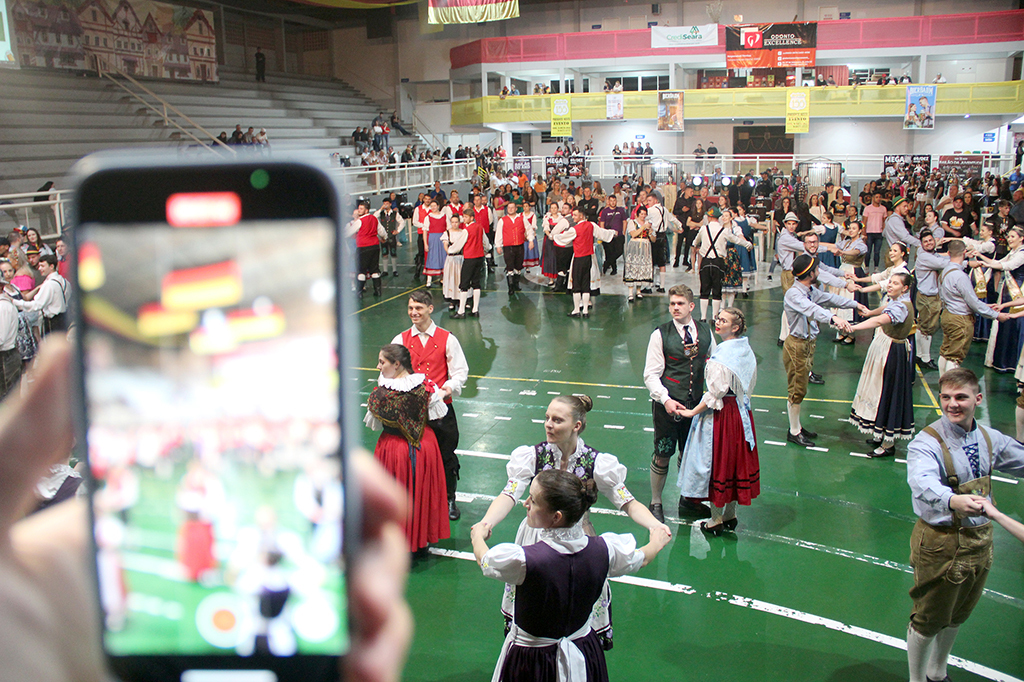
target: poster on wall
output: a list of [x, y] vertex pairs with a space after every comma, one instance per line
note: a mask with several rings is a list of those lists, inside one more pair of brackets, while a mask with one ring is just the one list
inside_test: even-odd
[[524, 173], [529, 177], [532, 177], [532, 163], [529, 158], [513, 157], [513, 171], [518, 175]]
[[571, 97], [567, 96], [553, 96], [551, 99], [551, 114], [550, 135], [553, 137], [572, 137]]
[[0, 0], [0, 67], [17, 67], [17, 61], [14, 49], [14, 42], [12, 26], [7, 11], [7, 5], [6, 0]]
[[545, 158], [545, 171], [547, 175], [553, 175], [564, 176], [568, 167], [569, 161], [567, 157], [561, 156], [549, 156]]
[[606, 96], [606, 118], [609, 120], [620, 120], [624, 119], [624, 97], [623, 93], [608, 93]]
[[954, 173], [961, 181], [965, 181], [972, 177], [982, 177], [982, 172], [985, 157], [982, 155], [940, 155], [938, 167], [943, 177], [947, 178]]
[[651, 48], [668, 48], [706, 46], [717, 46], [719, 43], [718, 24], [667, 27], [657, 26], [651, 27]]
[[904, 123], [904, 129], [934, 129], [934, 115], [937, 89], [937, 85], [907, 85], [906, 90], [906, 101]]
[[753, 25], [732, 25], [726, 27], [726, 65], [728, 69], [751, 68], [780, 68], [814, 66], [816, 54], [816, 22], [802, 22], [800, 23], [780, 23]]
[[657, 130], [662, 131], [684, 131], [684, 91], [663, 91], [658, 93], [658, 107]]
[[175, 80], [218, 81], [214, 12], [145, 0], [19, 0], [13, 6], [13, 21], [19, 59], [22, 67], [82, 70], [118, 70], [133, 76]]
[[902, 175], [908, 170], [914, 174], [926, 175], [930, 174], [932, 155], [920, 155], [894, 154], [894, 155], [883, 155], [883, 172], [890, 177], [894, 177], [898, 175]]
[[809, 133], [809, 110], [810, 88], [788, 88], [786, 99], [786, 133]]
[[581, 155], [574, 155], [567, 158], [567, 163], [566, 172], [569, 177], [582, 177], [585, 165], [585, 157]]

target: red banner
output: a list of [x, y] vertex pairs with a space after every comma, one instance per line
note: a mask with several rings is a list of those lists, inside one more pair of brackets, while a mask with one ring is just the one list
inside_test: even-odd
[[746, 25], [727, 26], [726, 31], [726, 68], [777, 68], [814, 66], [816, 54], [816, 41], [817, 25], [811, 21], [806, 23]]

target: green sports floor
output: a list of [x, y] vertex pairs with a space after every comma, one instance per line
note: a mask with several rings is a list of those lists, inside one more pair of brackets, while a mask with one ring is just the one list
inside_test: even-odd
[[[899, 445], [896, 459], [867, 460], [865, 439], [846, 420], [870, 337], [864, 334], [853, 348], [829, 343], [827, 331], [818, 344], [814, 368], [825, 376], [825, 386], [811, 386], [803, 413], [804, 426], [820, 432], [817, 451], [786, 444], [786, 378], [777, 341], [782, 289], [768, 287], [763, 268], [750, 299], [736, 301], [747, 315], [750, 339], [760, 364], [753, 404], [761, 467], [761, 494], [750, 507], [739, 507], [740, 526], [735, 536], [705, 537], [695, 526], [668, 517], [675, 538], [648, 567], [612, 585], [615, 645], [606, 658], [612, 680], [654, 680], [894, 682], [907, 679], [904, 640], [910, 605], [909, 537], [914, 520], [906, 478], [905, 443]], [[458, 490], [462, 519], [451, 524], [452, 535], [412, 569], [407, 594], [415, 615], [416, 633], [406, 670], [407, 680], [489, 680], [504, 637], [498, 608], [503, 585], [483, 577], [472, 558], [469, 531], [506, 482], [505, 463], [514, 447], [544, 440], [541, 419], [553, 394], [586, 392], [595, 400], [584, 437], [586, 443], [617, 456], [629, 469], [627, 485], [640, 501], [649, 503], [649, 465], [652, 449], [650, 406], [642, 377], [647, 340], [654, 327], [667, 319], [667, 298], [655, 295], [628, 305], [621, 284], [606, 284], [588, 321], [566, 318], [572, 300], [527, 281], [522, 294], [510, 301], [502, 278], [487, 276], [480, 317], [452, 321], [435, 285], [435, 322], [457, 334], [470, 364], [470, 378], [457, 406], [462, 472]], [[996, 559], [984, 597], [956, 643], [950, 677], [955, 681], [1024, 679], [1024, 547], [1001, 528], [996, 529]], [[407, 263], [396, 277], [386, 277], [382, 298], [365, 297], [355, 318], [361, 323], [360, 391], [364, 399], [374, 384], [377, 350], [410, 324], [405, 312], [408, 291], [418, 286]], [[984, 372], [982, 421], [1012, 434], [1015, 387], [1013, 377]], [[598, 532], [634, 533], [642, 545], [647, 534], [601, 498], [592, 518]], [[937, 372], [930, 372], [914, 386], [915, 414], [919, 427], [936, 419]], [[1009, 477], [994, 482], [996, 504], [1020, 520], [1024, 514], [1024, 486]], [[512, 541], [524, 511], [520, 506], [494, 531], [494, 542]], [[670, 268], [668, 282], [696, 285], [695, 278]], [[983, 348], [975, 346], [966, 365], [980, 371]], [[664, 499], [675, 500], [674, 465]], [[366, 429], [363, 442], [372, 450], [377, 435]], [[402, 248], [399, 261], [412, 262], [408, 247]]]

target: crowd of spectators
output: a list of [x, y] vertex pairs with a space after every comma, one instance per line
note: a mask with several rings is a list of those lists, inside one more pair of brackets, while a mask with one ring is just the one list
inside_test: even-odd
[[217, 140], [210, 145], [216, 147], [221, 143], [231, 146], [246, 146], [258, 148], [269, 147], [269, 140], [266, 128], [261, 127], [257, 133], [252, 125], [246, 130], [242, 130], [242, 125], [238, 124], [233, 132], [229, 136], [226, 131], [222, 131], [217, 137]]

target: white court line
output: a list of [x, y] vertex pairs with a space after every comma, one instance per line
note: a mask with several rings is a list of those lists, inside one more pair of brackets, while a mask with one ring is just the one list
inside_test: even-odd
[[824, 419], [825, 417], [821, 415], [816, 415], [813, 414], [809, 415], [811, 418], [820, 419]]
[[822, 452], [829, 452], [829, 449], [827, 448], [822, 447], [818, 446], [810, 446], [805, 449], [812, 450]]
[[493, 459], [509, 460], [510, 456], [505, 454], [463, 450], [456, 448], [455, 453], [459, 455]]
[[1018, 484], [1018, 480], [993, 475], [991, 478], [994, 480], [1015, 485]]
[[511, 421], [512, 418], [507, 416], [495, 416], [493, 420]]
[[548, 391], [547, 394], [550, 395], [561, 395], [559, 392], [555, 391]]
[[369, 405], [366, 403], [362, 403], [361, 402], [360, 407], [366, 407]]
[[531, 419], [532, 422], [538, 424], [542, 424], [546, 421], [542, 419]]
[[621, 430], [625, 429], [625, 426], [619, 425], [618, 425], [607, 424], [603, 427], [607, 429], [612, 429]]
[[785, 447], [787, 443], [783, 442], [770, 440], [766, 440], [762, 442], [767, 445], [780, 446]]
[[463, 417], [472, 418], [478, 418], [480, 414], [476, 413], [463, 413]]
[[868, 454], [855, 452], [850, 452], [849, 455], [851, 456], [863, 458], [870, 458]]
[[621, 398], [625, 401], [636, 401], [636, 398], [634, 397], [627, 397], [629, 396]]
[[[689, 585], [633, 576], [624, 576], [609, 579], [613, 582], [644, 588], [684, 594], [688, 596], [696, 595], [716, 601], [790, 619], [812, 625], [820, 626], [841, 633], [851, 635], [901, 650], [906, 650], [906, 642], [902, 639], [832, 619], [763, 601], [718, 591], [699, 594], [696, 589]], [[1024, 682], [1017, 678], [989, 667], [951, 655], [948, 663], [952, 665], [995, 682]], [[475, 561], [475, 557], [472, 553], [431, 547], [430, 553], [439, 556], [471, 561]]]
[[646, 432], [654, 432], [654, 431], [653, 427], [644, 427], [644, 429], [642, 429]]
[[611, 397], [612, 396], [602, 395], [597, 395], [598, 398], [606, 399], [610, 399]]
[[478, 390], [490, 390], [490, 387], [484, 386], [477, 386]]
[[895, 457], [894, 462], [899, 463], [906, 464], [908, 460], [904, 459], [896, 458]]
[[500, 388], [499, 391], [502, 392], [512, 392], [512, 389], [502, 388]]
[[520, 391], [519, 395], [535, 396], [537, 395], [536, 391], [532, 390], [522, 390], [524, 391]]
[[754, 412], [768, 413], [771, 411], [770, 410], [762, 408], [754, 408]]

